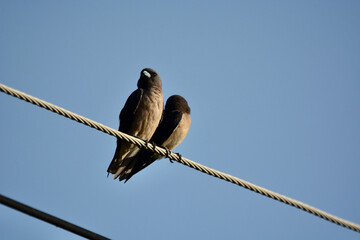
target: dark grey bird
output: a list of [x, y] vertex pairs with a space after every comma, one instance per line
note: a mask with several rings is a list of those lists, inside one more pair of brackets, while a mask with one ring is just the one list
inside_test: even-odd
[[[120, 119], [119, 131], [138, 137], [145, 140], [149, 140], [153, 135], [162, 117], [164, 107], [162, 87], [162, 81], [157, 72], [150, 68], [146, 68], [141, 71], [140, 77], [137, 83], [138, 89], [133, 92], [129, 97], [120, 113], [119, 119]], [[130, 159], [124, 159], [128, 154], [135, 151], [139, 148], [135, 145], [119, 139], [117, 141], [117, 147], [113, 158], [108, 168], [108, 173], [115, 174], [114, 179], [115, 179], [121, 174], [122, 174], [127, 165], [131, 164]]]
[[[186, 100], [181, 96], [177, 95], [173, 95], [168, 99], [166, 103], [162, 121], [161, 121], [154, 134], [150, 140], [150, 142], [163, 147], [167, 148], [168, 150], [172, 150], [182, 142], [186, 136], [189, 130], [191, 122], [190, 113], [190, 108]], [[120, 175], [119, 179], [120, 181], [125, 179], [125, 182], [129, 180], [132, 176], [143, 169], [148, 166], [156, 160], [162, 157], [161, 155], [146, 149], [142, 149], [137, 152], [135, 152], [126, 157], [131, 159], [131, 164], [128, 165]]]

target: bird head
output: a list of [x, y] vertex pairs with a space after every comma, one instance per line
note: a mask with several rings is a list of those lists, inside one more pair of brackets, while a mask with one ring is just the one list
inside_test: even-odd
[[178, 95], [171, 95], [173, 96], [169, 97], [167, 101], [166, 100], [165, 111], [168, 112], [175, 111], [179, 111], [190, 114], [191, 110], [186, 100], [182, 96]]
[[141, 74], [137, 84], [138, 87], [141, 88], [145, 89], [149, 88], [156, 87], [160, 89], [162, 88], [162, 81], [160, 77], [156, 71], [150, 68], [146, 68], [141, 71]]

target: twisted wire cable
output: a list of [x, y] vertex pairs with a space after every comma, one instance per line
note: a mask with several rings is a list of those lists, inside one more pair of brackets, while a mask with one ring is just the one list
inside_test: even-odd
[[296, 200], [266, 189], [246, 181], [230, 175], [205, 166], [183, 157], [178, 154], [172, 152], [168, 153], [164, 148], [153, 145], [141, 139], [121, 132], [74, 113], [45, 101], [6, 86], [0, 83], [0, 91], [36, 105], [83, 124], [96, 129], [105, 133], [119, 138], [126, 141], [134, 144], [141, 148], [146, 148], [163, 156], [199, 171], [215, 177], [232, 183], [265, 196], [305, 211], [331, 222], [360, 233], [360, 225], [354, 223], [343, 219], [311, 206]]

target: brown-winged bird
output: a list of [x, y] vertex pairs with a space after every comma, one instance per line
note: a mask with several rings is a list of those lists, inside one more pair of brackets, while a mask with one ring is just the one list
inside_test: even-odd
[[[164, 107], [162, 87], [162, 81], [157, 72], [150, 68], [146, 68], [141, 71], [140, 77], [137, 83], [138, 89], [133, 92], [129, 97], [119, 115], [120, 122], [119, 131], [138, 137], [145, 140], [149, 140], [153, 135], [162, 117]], [[128, 154], [139, 149], [136, 145], [118, 139], [115, 154], [108, 168], [108, 173], [115, 174], [114, 179], [121, 175], [126, 167], [132, 162], [125, 158]]]

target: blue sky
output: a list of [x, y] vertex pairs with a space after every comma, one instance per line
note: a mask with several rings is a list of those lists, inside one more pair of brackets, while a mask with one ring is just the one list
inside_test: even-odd
[[[192, 160], [296, 199], [353, 222], [360, 223], [360, 2], [356, 1], [132, 1], [0, 1], [0, 82], [114, 128], [118, 128], [118, 115], [127, 98], [135, 88], [142, 68], [151, 67], [158, 71], [163, 81], [164, 99], [178, 93], [187, 99], [192, 110], [192, 125], [186, 140], [174, 150]], [[0, 98], [0, 149], [1, 153], [0, 188], [2, 194], [113, 239], [292, 239], [360, 239], [359, 234], [294, 208], [218, 179], [203, 174], [177, 163], [172, 164], [167, 160], [160, 160], [136, 175], [126, 185], [106, 177], [106, 170], [115, 150], [115, 138], [50, 112], [1, 93]], [[0, 236], [5, 239], [82, 239], [77, 236], [0, 205]]]

